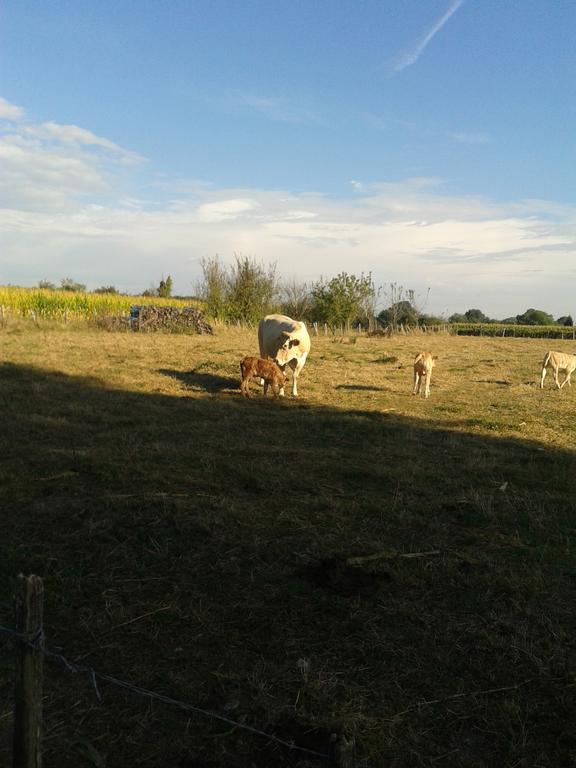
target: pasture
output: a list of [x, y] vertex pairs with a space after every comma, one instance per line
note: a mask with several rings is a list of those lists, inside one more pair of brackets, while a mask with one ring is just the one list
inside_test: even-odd
[[[33, 572], [45, 578], [47, 644], [69, 659], [317, 751], [326, 753], [328, 734], [339, 727], [356, 736], [360, 763], [374, 768], [567, 766], [575, 764], [576, 512], [576, 387], [539, 389], [540, 365], [547, 348], [576, 352], [573, 341], [450, 336], [312, 337], [312, 351], [299, 379], [300, 400], [263, 398], [253, 382], [251, 400], [239, 396], [240, 359], [257, 351], [256, 330], [218, 328], [214, 336], [108, 333], [82, 327], [48, 328], [14, 322], [0, 332], [0, 502], [0, 624], [12, 627], [12, 591], [15, 574]], [[45, 663], [45, 766], [217, 768], [320, 766], [326, 763], [228, 723], [181, 710], [101, 684], [99, 701], [88, 677]], [[8, 762], [11, 722], [12, 646], [0, 636], [0, 764]], [[429, 399], [412, 396], [412, 358], [423, 348], [438, 356]]]

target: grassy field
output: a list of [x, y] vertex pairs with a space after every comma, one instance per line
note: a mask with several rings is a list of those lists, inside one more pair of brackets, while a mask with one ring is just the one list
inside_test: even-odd
[[[391, 338], [317, 337], [299, 382], [300, 400], [256, 397], [250, 400], [239, 397], [239, 359], [257, 351], [255, 331], [231, 329], [208, 336], [114, 334], [79, 328], [45, 330], [14, 323], [0, 332], [0, 395], [2, 410], [0, 481], [0, 624], [12, 626], [12, 588], [17, 572], [33, 572], [45, 577], [47, 644], [69, 659], [325, 754], [331, 731], [342, 729], [356, 736], [361, 765], [383, 768], [430, 766], [519, 768], [575, 766], [576, 515], [576, 390], [539, 389], [539, 365], [549, 344], [546, 340], [458, 337], [440, 334]], [[141, 698], [101, 682], [99, 702], [89, 679], [47, 663], [45, 687], [45, 767], [301, 768], [326, 764], [233, 725]], [[8, 764], [11, 721], [12, 647], [0, 636], [0, 764]], [[429, 399], [411, 396], [411, 361], [422, 346], [439, 356]], [[573, 341], [553, 341], [554, 348], [575, 353]]]

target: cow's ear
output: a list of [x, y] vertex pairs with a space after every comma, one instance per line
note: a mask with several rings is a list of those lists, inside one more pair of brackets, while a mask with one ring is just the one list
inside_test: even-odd
[[300, 344], [300, 341], [297, 339], [292, 339], [289, 344], [290, 349], [291, 348]]

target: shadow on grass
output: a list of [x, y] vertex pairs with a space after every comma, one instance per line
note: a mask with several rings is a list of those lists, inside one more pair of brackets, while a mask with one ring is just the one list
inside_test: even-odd
[[[401, 416], [317, 406], [288, 399], [250, 401], [226, 395], [235, 380], [203, 373], [163, 372], [215, 396], [181, 397], [114, 390], [95, 380], [11, 365], [0, 366], [2, 425], [0, 432], [0, 624], [11, 626], [11, 585], [17, 572], [35, 572], [46, 579], [46, 642], [73, 660], [284, 738], [314, 732], [314, 750], [327, 752], [326, 735], [338, 726], [354, 733], [369, 764], [410, 768], [440, 763], [450, 754], [450, 766], [570, 765], [575, 752], [574, 619], [576, 572], [568, 547], [575, 534], [576, 460], [571, 451], [545, 450], [537, 443], [472, 435]], [[271, 755], [265, 739], [211, 719], [156, 705], [107, 687], [99, 702], [89, 681], [46, 664], [45, 765], [66, 768], [83, 764], [89, 744], [92, 764], [238, 767], [267, 764], [283, 768], [312, 765], [281, 746]], [[13, 658], [0, 653], [0, 763], [8, 764]]]
[[169, 369], [158, 369], [160, 374], [173, 378], [181, 382], [188, 388], [195, 391], [204, 391], [212, 393], [218, 393], [227, 390], [235, 389], [239, 391], [239, 378], [226, 377], [216, 374], [194, 370], [188, 372]]
[[475, 380], [475, 383], [480, 383], [493, 384], [501, 386], [511, 386], [510, 382], [505, 380], [489, 379], [483, 379], [479, 380]]
[[335, 389], [341, 390], [360, 391], [386, 391], [388, 388], [377, 386], [366, 385], [356, 384], [339, 384], [341, 385], [336, 385]]

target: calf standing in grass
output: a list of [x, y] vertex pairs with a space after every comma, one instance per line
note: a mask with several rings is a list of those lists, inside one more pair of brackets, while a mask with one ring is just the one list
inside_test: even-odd
[[420, 352], [416, 357], [414, 361], [414, 381], [413, 394], [415, 395], [420, 393], [422, 378], [425, 378], [425, 387], [424, 391], [426, 399], [430, 393], [430, 382], [433, 367], [437, 358], [432, 356], [431, 352]]
[[250, 377], [258, 378], [264, 380], [264, 395], [266, 395], [269, 386], [271, 386], [276, 397], [284, 387], [285, 379], [285, 374], [273, 360], [266, 359], [248, 356], [243, 359], [240, 364], [241, 374], [241, 391], [244, 396], [251, 397], [248, 389]]
[[[552, 368], [556, 385], [560, 390], [567, 382], [570, 387], [571, 385], [570, 379], [572, 371], [576, 370], [576, 356], [571, 354], [549, 351], [545, 356], [542, 365], [541, 382], [540, 387], [544, 388], [544, 382], [548, 368]], [[565, 372], [565, 378], [561, 385], [559, 382], [558, 374], [561, 370]]]

